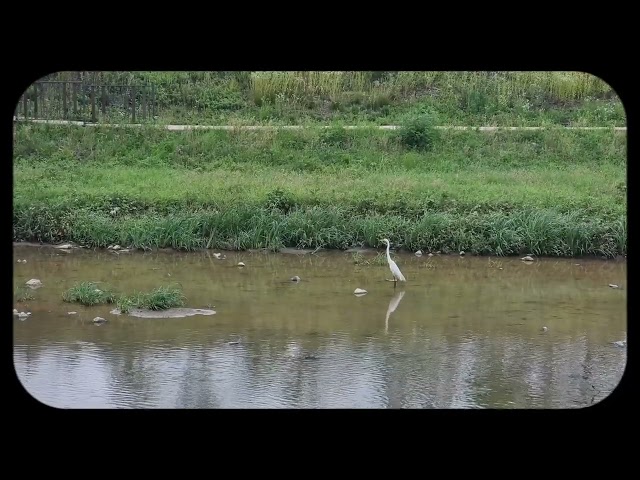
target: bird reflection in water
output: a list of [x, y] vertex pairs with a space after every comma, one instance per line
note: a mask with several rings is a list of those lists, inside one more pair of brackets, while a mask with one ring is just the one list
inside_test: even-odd
[[392, 298], [389, 303], [388, 309], [386, 314], [385, 325], [385, 333], [388, 333], [388, 324], [390, 315], [396, 310], [406, 292], [407, 291], [398, 291]]

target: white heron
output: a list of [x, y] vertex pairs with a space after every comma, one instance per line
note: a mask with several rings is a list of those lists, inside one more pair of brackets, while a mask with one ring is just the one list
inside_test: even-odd
[[394, 288], [395, 288], [397, 281], [407, 282], [405, 276], [401, 272], [396, 263], [391, 259], [389, 251], [390, 245], [390, 241], [386, 238], [381, 241], [386, 244], [386, 254], [389, 267], [393, 276]]

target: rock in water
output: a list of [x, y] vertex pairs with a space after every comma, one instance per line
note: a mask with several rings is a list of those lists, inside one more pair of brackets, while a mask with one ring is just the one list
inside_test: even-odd
[[30, 280], [26, 282], [26, 285], [32, 288], [38, 288], [42, 286], [42, 282], [38, 279], [30, 279]]

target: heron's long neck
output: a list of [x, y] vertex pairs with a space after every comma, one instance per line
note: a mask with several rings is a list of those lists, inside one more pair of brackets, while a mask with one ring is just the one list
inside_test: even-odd
[[389, 251], [390, 247], [390, 244], [387, 244], [386, 253], [388, 259], [390, 259], [390, 255]]

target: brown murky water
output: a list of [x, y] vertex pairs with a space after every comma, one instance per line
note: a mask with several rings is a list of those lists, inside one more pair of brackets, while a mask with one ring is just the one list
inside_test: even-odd
[[[187, 253], [162, 252], [118, 254], [77, 249], [67, 254], [48, 247], [18, 247], [14, 247], [14, 289], [35, 277], [44, 285], [31, 293], [36, 298], [15, 304], [16, 309], [33, 313], [23, 320], [14, 315], [14, 363], [19, 380], [30, 394], [47, 405], [65, 408], [574, 408], [589, 405], [607, 396], [618, 384], [626, 364], [626, 348], [612, 343], [626, 338], [626, 262], [544, 259], [528, 265], [518, 259], [398, 256], [398, 264], [409, 281], [394, 288], [386, 265], [355, 265], [351, 253], [318, 252], [314, 255], [227, 253], [227, 259], [217, 260], [211, 252]], [[180, 318], [137, 318], [110, 314], [111, 306], [84, 307], [62, 302], [61, 293], [78, 281], [101, 281], [127, 293], [177, 283], [181, 285], [190, 307], [216, 310], [215, 315]], [[109, 320], [100, 326], [91, 322], [97, 315]], [[369, 291], [361, 298], [352, 294], [357, 287]], [[297, 284], [288, 280], [296, 274], [302, 278]]]

